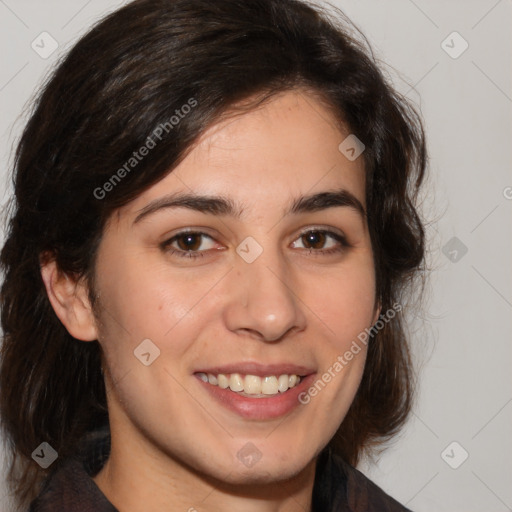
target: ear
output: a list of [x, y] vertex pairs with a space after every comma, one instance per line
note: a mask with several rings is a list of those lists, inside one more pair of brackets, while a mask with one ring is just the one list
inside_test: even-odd
[[70, 334], [75, 338], [84, 341], [92, 341], [98, 338], [97, 328], [91, 305], [88, 296], [88, 289], [83, 280], [77, 281], [59, 270], [54, 259], [49, 261], [41, 262], [41, 274], [49, 300], [57, 316]]

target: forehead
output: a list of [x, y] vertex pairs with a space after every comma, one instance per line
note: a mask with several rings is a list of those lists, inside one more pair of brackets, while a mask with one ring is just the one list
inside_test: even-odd
[[135, 214], [149, 202], [167, 194], [177, 192], [227, 196], [235, 198], [243, 207], [241, 213], [245, 213], [245, 206], [257, 207], [264, 197], [266, 204], [273, 203], [280, 208], [292, 198], [325, 190], [345, 188], [365, 205], [365, 179], [363, 157], [350, 161], [339, 149], [340, 144], [349, 134], [347, 130], [343, 130], [332, 112], [313, 95], [300, 90], [279, 93], [257, 107], [246, 112], [228, 115], [205, 131], [191, 149], [185, 159], [169, 174], [138, 197], [124, 208], [126, 214]]

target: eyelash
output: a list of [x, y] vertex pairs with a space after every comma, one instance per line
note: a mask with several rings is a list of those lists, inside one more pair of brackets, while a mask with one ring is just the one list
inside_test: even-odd
[[[309, 251], [309, 255], [319, 256], [320, 255], [333, 255], [342, 252], [351, 246], [347, 241], [345, 237], [335, 232], [321, 229], [310, 229], [301, 233], [297, 239], [297, 240], [305, 236], [310, 233], [320, 233], [332, 238], [337, 241], [340, 245], [334, 248], [326, 249], [303, 249]], [[170, 247], [171, 244], [178, 239], [187, 235], [204, 236], [212, 240], [214, 238], [205, 233], [193, 231], [182, 231], [161, 244], [162, 249], [172, 255], [176, 255], [183, 258], [195, 259], [199, 257], [203, 257], [208, 250], [198, 251], [184, 251], [180, 249], [175, 249]]]

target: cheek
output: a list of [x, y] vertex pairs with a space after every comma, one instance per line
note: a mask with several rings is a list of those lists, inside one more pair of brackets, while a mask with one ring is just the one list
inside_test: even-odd
[[314, 314], [321, 319], [326, 328], [332, 347], [339, 351], [344, 349], [346, 345], [350, 345], [351, 341], [356, 339], [359, 334], [372, 325], [375, 312], [375, 285], [373, 268], [369, 269], [365, 264], [358, 267], [353, 266], [330, 276], [329, 280], [321, 287], [316, 287], [314, 294], [308, 301]]
[[178, 280], [173, 280], [166, 271], [165, 266], [134, 258], [126, 258], [117, 260], [105, 258], [102, 268], [98, 269], [102, 272], [99, 283], [101, 304], [107, 317], [107, 324], [113, 324], [113, 328], [125, 330], [125, 334], [130, 333], [137, 337], [155, 335], [162, 336], [192, 308], [190, 292], [185, 285]]
[[134, 353], [144, 340], [149, 339], [155, 346], [160, 359], [152, 368], [170, 360], [175, 368], [181, 364], [199, 336], [203, 325], [200, 321], [213, 315], [205, 313], [205, 306], [209, 304], [208, 293], [218, 280], [218, 275], [206, 275], [198, 279], [197, 273], [189, 272], [169, 272], [169, 266], [160, 262], [142, 264], [141, 261], [124, 259], [115, 265], [104, 265], [100, 284], [101, 290], [98, 310], [102, 320], [100, 328], [100, 341], [106, 356], [114, 381], [129, 371], [139, 372], [141, 366]]

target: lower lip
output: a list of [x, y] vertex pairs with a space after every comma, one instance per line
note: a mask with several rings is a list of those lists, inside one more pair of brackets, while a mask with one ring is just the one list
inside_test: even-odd
[[266, 398], [250, 398], [241, 395], [228, 389], [223, 389], [218, 386], [209, 384], [197, 377], [198, 381], [215, 400], [230, 410], [245, 418], [252, 419], [261, 420], [278, 418], [287, 414], [294, 410], [297, 406], [302, 405], [298, 398], [301, 393], [307, 390], [314, 378], [315, 373], [302, 378], [298, 385], [282, 393]]

